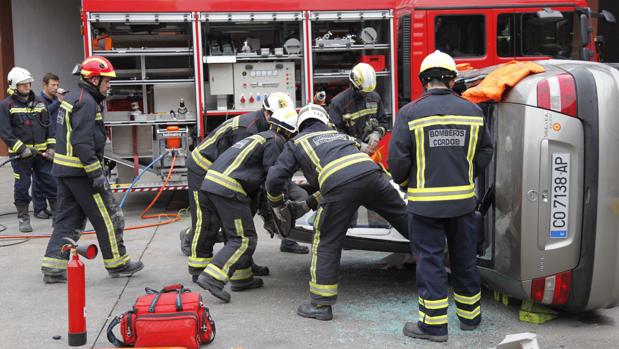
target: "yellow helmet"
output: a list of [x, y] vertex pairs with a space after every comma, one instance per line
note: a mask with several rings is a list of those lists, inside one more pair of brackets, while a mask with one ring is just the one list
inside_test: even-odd
[[355, 65], [351, 71], [349, 77], [349, 79], [354, 86], [359, 90], [366, 92], [371, 92], [375, 90], [376, 86], [376, 74], [374, 68], [370, 65], [366, 63], [360, 63]]
[[457, 75], [457, 70], [455, 61], [451, 56], [438, 50], [425, 57], [421, 64], [420, 68], [419, 77], [422, 81], [422, 83], [434, 78], [440, 79], [449, 78], [455, 78]]

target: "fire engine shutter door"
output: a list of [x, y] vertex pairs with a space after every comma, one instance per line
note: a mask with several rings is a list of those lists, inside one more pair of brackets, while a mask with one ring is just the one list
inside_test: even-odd
[[382, 20], [387, 19], [392, 17], [391, 11], [387, 10], [377, 10], [373, 11], [341, 11], [335, 12], [329, 11], [311, 12], [311, 20], [316, 21], [348, 21], [371, 20]]
[[270, 22], [279, 21], [283, 22], [298, 21], [302, 21], [303, 17], [302, 12], [257, 12], [253, 13], [202, 13], [200, 17], [201, 21], [216, 22]]
[[156, 23], [161, 22], [165, 23], [176, 22], [189, 22], [192, 20], [191, 13], [91, 13], [89, 16], [89, 20], [93, 22], [109, 22], [132, 23]]

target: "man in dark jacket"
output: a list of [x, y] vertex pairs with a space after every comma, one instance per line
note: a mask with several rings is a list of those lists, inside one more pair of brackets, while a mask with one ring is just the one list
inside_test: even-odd
[[142, 261], [132, 261], [126, 251], [123, 239], [124, 217], [112, 194], [102, 166], [106, 136], [102, 112], [106, 93], [110, 86], [110, 79], [116, 76], [114, 68], [106, 58], [92, 55], [84, 60], [77, 71], [81, 77], [78, 90], [67, 95], [61, 104], [57, 119], [57, 150], [54, 160], [52, 173], [58, 180], [58, 202], [53, 231], [42, 262], [43, 279], [45, 283], [66, 282], [66, 270], [69, 253], [61, 251], [61, 247], [67, 243], [66, 238], [77, 239], [76, 232], [81, 229], [86, 218], [91, 222], [96, 233], [103, 259], [104, 265], [111, 277], [130, 276], [143, 268]]
[[345, 236], [351, 221], [360, 206], [376, 211], [397, 229], [403, 236], [408, 237], [406, 207], [399, 193], [386, 178], [377, 164], [372, 161], [367, 154], [360, 152], [357, 140], [351, 136], [329, 129], [327, 112], [321, 107], [311, 104], [301, 109], [298, 120], [299, 134], [286, 144], [277, 162], [269, 171], [266, 182], [267, 194], [278, 215], [282, 215], [281, 211], [285, 205], [294, 212], [293, 219], [317, 206], [314, 195], [303, 202], [285, 204], [284, 193], [285, 185], [297, 170], [302, 169], [305, 176], [311, 186], [319, 190], [321, 196], [319, 208], [314, 221], [314, 238], [311, 251], [310, 283], [310, 301], [299, 306], [297, 312], [300, 316], [324, 320], [332, 320], [332, 305], [336, 303], [338, 292], [338, 273], [342, 248]]
[[291, 108], [276, 110], [268, 120], [271, 125], [271, 129], [246, 138], [236, 143], [220, 155], [210, 167], [202, 184], [201, 191], [205, 192], [204, 200], [200, 202], [202, 211], [218, 218], [227, 240], [224, 246], [214, 257], [199, 276], [196, 282], [216, 297], [227, 303], [231, 297], [223, 288], [227, 282], [231, 280], [231, 290], [239, 291], [262, 287], [263, 283], [262, 279], [254, 277], [251, 267], [251, 260], [257, 244], [257, 236], [253, 221], [255, 210], [255, 195], [261, 191], [269, 168], [274, 164], [282, 150], [285, 143], [296, 130], [297, 112]]
[[443, 264], [446, 239], [448, 244], [456, 308], [461, 330], [474, 330], [481, 322], [480, 297], [480, 278], [476, 263], [476, 227], [474, 215], [476, 204], [475, 178], [491, 161], [493, 149], [489, 134], [480, 108], [455, 94], [452, 89], [457, 73], [455, 61], [448, 55], [437, 50], [425, 58], [421, 65], [419, 77], [426, 91], [421, 98], [408, 104], [400, 110], [391, 139], [388, 161], [393, 180], [402, 187], [407, 187], [409, 223], [412, 251], [416, 258], [416, 279], [419, 295], [419, 321], [406, 323], [403, 331], [406, 336], [440, 342], [447, 341], [448, 278]]
[[[33, 177], [37, 178], [44, 196], [53, 204], [56, 199], [56, 190], [55, 181], [51, 174], [52, 165], [50, 161], [54, 156], [55, 140], [48, 111], [43, 99], [35, 95], [31, 88], [31, 84], [34, 80], [29, 72], [23, 68], [15, 67], [8, 73], [9, 91], [9, 96], [0, 103], [0, 136], [9, 148], [9, 156], [18, 158], [11, 162], [14, 172], [15, 181], [14, 190], [14, 203], [18, 212], [19, 228], [21, 232], [32, 232], [28, 208], [31, 199], [29, 192]], [[37, 208], [35, 202], [35, 213]]]

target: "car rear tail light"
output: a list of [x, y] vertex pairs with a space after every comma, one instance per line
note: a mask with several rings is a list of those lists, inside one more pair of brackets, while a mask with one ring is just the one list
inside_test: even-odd
[[531, 298], [540, 303], [561, 305], [566, 303], [569, 297], [571, 280], [571, 271], [564, 272], [549, 276], [535, 279], [532, 280], [531, 289]]
[[576, 88], [574, 78], [569, 74], [565, 73], [550, 77], [539, 82], [537, 86], [537, 97], [538, 107], [559, 112], [573, 117], [577, 117], [577, 111]]

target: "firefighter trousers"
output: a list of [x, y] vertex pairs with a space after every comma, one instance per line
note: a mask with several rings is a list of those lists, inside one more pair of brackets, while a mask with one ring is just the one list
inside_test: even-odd
[[103, 259], [105, 268], [111, 270], [124, 267], [130, 260], [125, 248], [123, 241], [124, 219], [122, 211], [118, 206], [109, 188], [99, 193], [92, 188], [92, 182], [87, 176], [81, 177], [58, 177], [58, 194], [56, 212], [53, 232], [49, 241], [42, 264], [43, 273], [53, 273], [66, 268], [69, 252], [61, 253], [61, 247], [68, 242], [63, 238], [68, 237], [74, 239], [79, 235], [75, 232], [82, 228], [85, 218], [90, 221], [96, 233], [98, 243]]
[[314, 231], [311, 252], [310, 277], [310, 292], [311, 302], [317, 305], [330, 305], [335, 304], [338, 292], [338, 275], [342, 249], [345, 237], [352, 220], [359, 207], [363, 206], [376, 212], [383, 217], [404, 236], [408, 238], [408, 229], [406, 205], [399, 193], [381, 172], [376, 171], [361, 177], [332, 190], [323, 195], [314, 222]]
[[481, 297], [480, 286], [480, 276], [477, 268], [476, 253], [476, 223], [473, 212], [462, 216], [450, 218], [432, 218], [422, 216], [409, 212], [409, 228], [411, 232], [411, 247], [416, 260], [416, 283], [418, 287], [419, 299], [419, 327], [425, 332], [436, 335], [447, 335], [448, 285], [448, 280], [444, 262], [445, 241], [447, 240], [453, 284], [454, 296], [457, 315], [460, 321], [468, 325], [478, 325], [481, 320], [480, 301]]
[[191, 218], [191, 253], [188, 259], [188, 270], [191, 275], [199, 275], [213, 258], [213, 248], [217, 240], [217, 234], [221, 226], [215, 212], [207, 205], [206, 193], [200, 190], [204, 177], [188, 169], [188, 189]]
[[[15, 181], [14, 186], [14, 204], [17, 206], [28, 206], [31, 200], [29, 193], [30, 188], [32, 183], [33, 198], [35, 199], [33, 204], [35, 213], [44, 210], [46, 207], [45, 199], [52, 201], [56, 200], [56, 180], [51, 174], [52, 162], [40, 156], [34, 156], [27, 159], [17, 159], [10, 162], [13, 169]], [[37, 195], [36, 191], [40, 192], [41, 195]]]
[[204, 270], [211, 283], [222, 288], [229, 281], [240, 286], [251, 283], [253, 279], [252, 264], [252, 257], [257, 245], [257, 236], [253, 219], [255, 210], [250, 199], [243, 201], [225, 197], [210, 193], [206, 193], [206, 206], [213, 211], [221, 223], [226, 239], [225, 245], [218, 252]]

